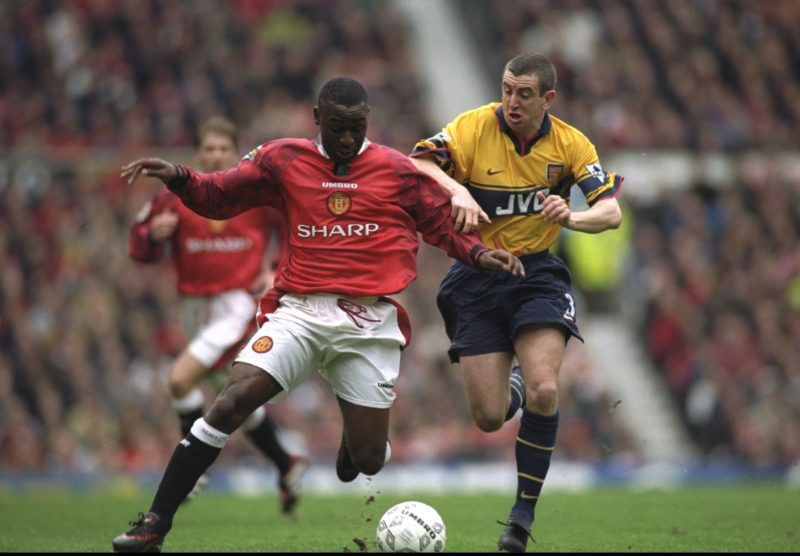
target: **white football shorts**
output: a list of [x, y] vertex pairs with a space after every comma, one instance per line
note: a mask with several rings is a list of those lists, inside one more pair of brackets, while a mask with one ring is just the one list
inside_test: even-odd
[[243, 342], [254, 325], [257, 305], [253, 296], [245, 290], [231, 290], [212, 296], [187, 296], [182, 299], [182, 324], [187, 335], [191, 338], [188, 348], [189, 353], [205, 366], [209, 368], [215, 367], [231, 348]]
[[285, 390], [270, 401], [276, 402], [318, 372], [327, 380], [336, 395], [356, 405], [378, 408], [390, 408], [395, 398], [394, 385], [399, 373], [401, 349], [407, 344], [407, 316], [402, 308], [390, 301], [376, 298], [354, 298], [333, 294], [296, 295], [287, 293], [280, 298], [278, 308], [266, 315], [267, 321], [252, 337], [239, 354], [236, 361], [251, 364], [268, 372]]

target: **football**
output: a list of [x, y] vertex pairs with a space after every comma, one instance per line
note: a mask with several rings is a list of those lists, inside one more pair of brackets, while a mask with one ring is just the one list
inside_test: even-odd
[[395, 552], [436, 553], [444, 551], [446, 539], [446, 529], [444, 521], [440, 515], [433, 507], [418, 501], [406, 501], [393, 506], [384, 513], [378, 524], [376, 534], [377, 545], [382, 552]]

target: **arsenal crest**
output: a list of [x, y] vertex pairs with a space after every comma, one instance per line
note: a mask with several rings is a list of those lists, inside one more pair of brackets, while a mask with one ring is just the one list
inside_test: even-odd
[[547, 179], [548, 183], [552, 186], [557, 185], [562, 177], [564, 170], [564, 164], [547, 164]]
[[328, 196], [326, 201], [329, 212], [335, 216], [340, 216], [347, 213], [351, 207], [351, 199], [349, 195], [345, 193], [337, 191]]

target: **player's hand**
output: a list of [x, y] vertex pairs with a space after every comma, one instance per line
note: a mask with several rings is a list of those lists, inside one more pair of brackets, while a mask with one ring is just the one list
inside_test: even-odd
[[141, 175], [151, 176], [159, 179], [165, 183], [169, 183], [178, 177], [178, 170], [175, 164], [158, 158], [142, 158], [133, 161], [123, 166], [120, 177], [127, 180], [128, 184], [132, 184]]
[[150, 226], [149, 237], [154, 242], [160, 243], [170, 238], [176, 230], [180, 216], [176, 212], [170, 211], [165, 211], [153, 217]]
[[551, 195], [545, 196], [541, 191], [536, 193], [538, 201], [542, 207], [541, 214], [546, 221], [552, 223], [567, 227], [570, 219], [571, 213], [570, 209], [565, 199], [558, 195]]
[[493, 269], [504, 270], [517, 277], [521, 277], [525, 276], [524, 266], [519, 258], [505, 250], [497, 249], [482, 252], [477, 261], [481, 268], [488, 269]]
[[491, 221], [486, 213], [478, 204], [464, 186], [459, 185], [452, 190], [451, 201], [452, 208], [451, 215], [454, 221], [454, 228], [456, 232], [461, 232], [468, 233], [475, 229], [480, 221], [490, 223]]

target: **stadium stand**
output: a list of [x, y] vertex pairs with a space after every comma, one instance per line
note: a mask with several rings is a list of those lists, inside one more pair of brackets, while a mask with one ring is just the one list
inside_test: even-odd
[[800, 120], [800, 42], [793, 25], [800, 17], [800, 6], [794, 2], [745, 0], [715, 3], [688, 0], [654, 3], [643, 0], [568, 0], [489, 2], [467, 0], [459, 3], [476, 36], [485, 38], [484, 63], [492, 72], [520, 49], [540, 51], [551, 57], [559, 72], [558, 110], [592, 138], [601, 151], [616, 148], [662, 148], [735, 151], [756, 148], [797, 148], [800, 139], [793, 129]]
[[788, 468], [800, 457], [800, 400], [797, 337], [800, 325], [798, 317], [800, 259], [796, 245], [800, 223], [798, 208], [799, 178], [775, 173], [767, 165], [741, 169], [738, 182], [720, 191], [698, 183], [678, 199], [672, 197], [653, 207], [641, 207], [636, 211], [641, 229], [635, 249], [636, 268], [644, 285], [645, 312], [641, 330], [642, 341], [666, 378], [672, 394], [696, 443], [708, 458], [738, 458], [759, 467]]

